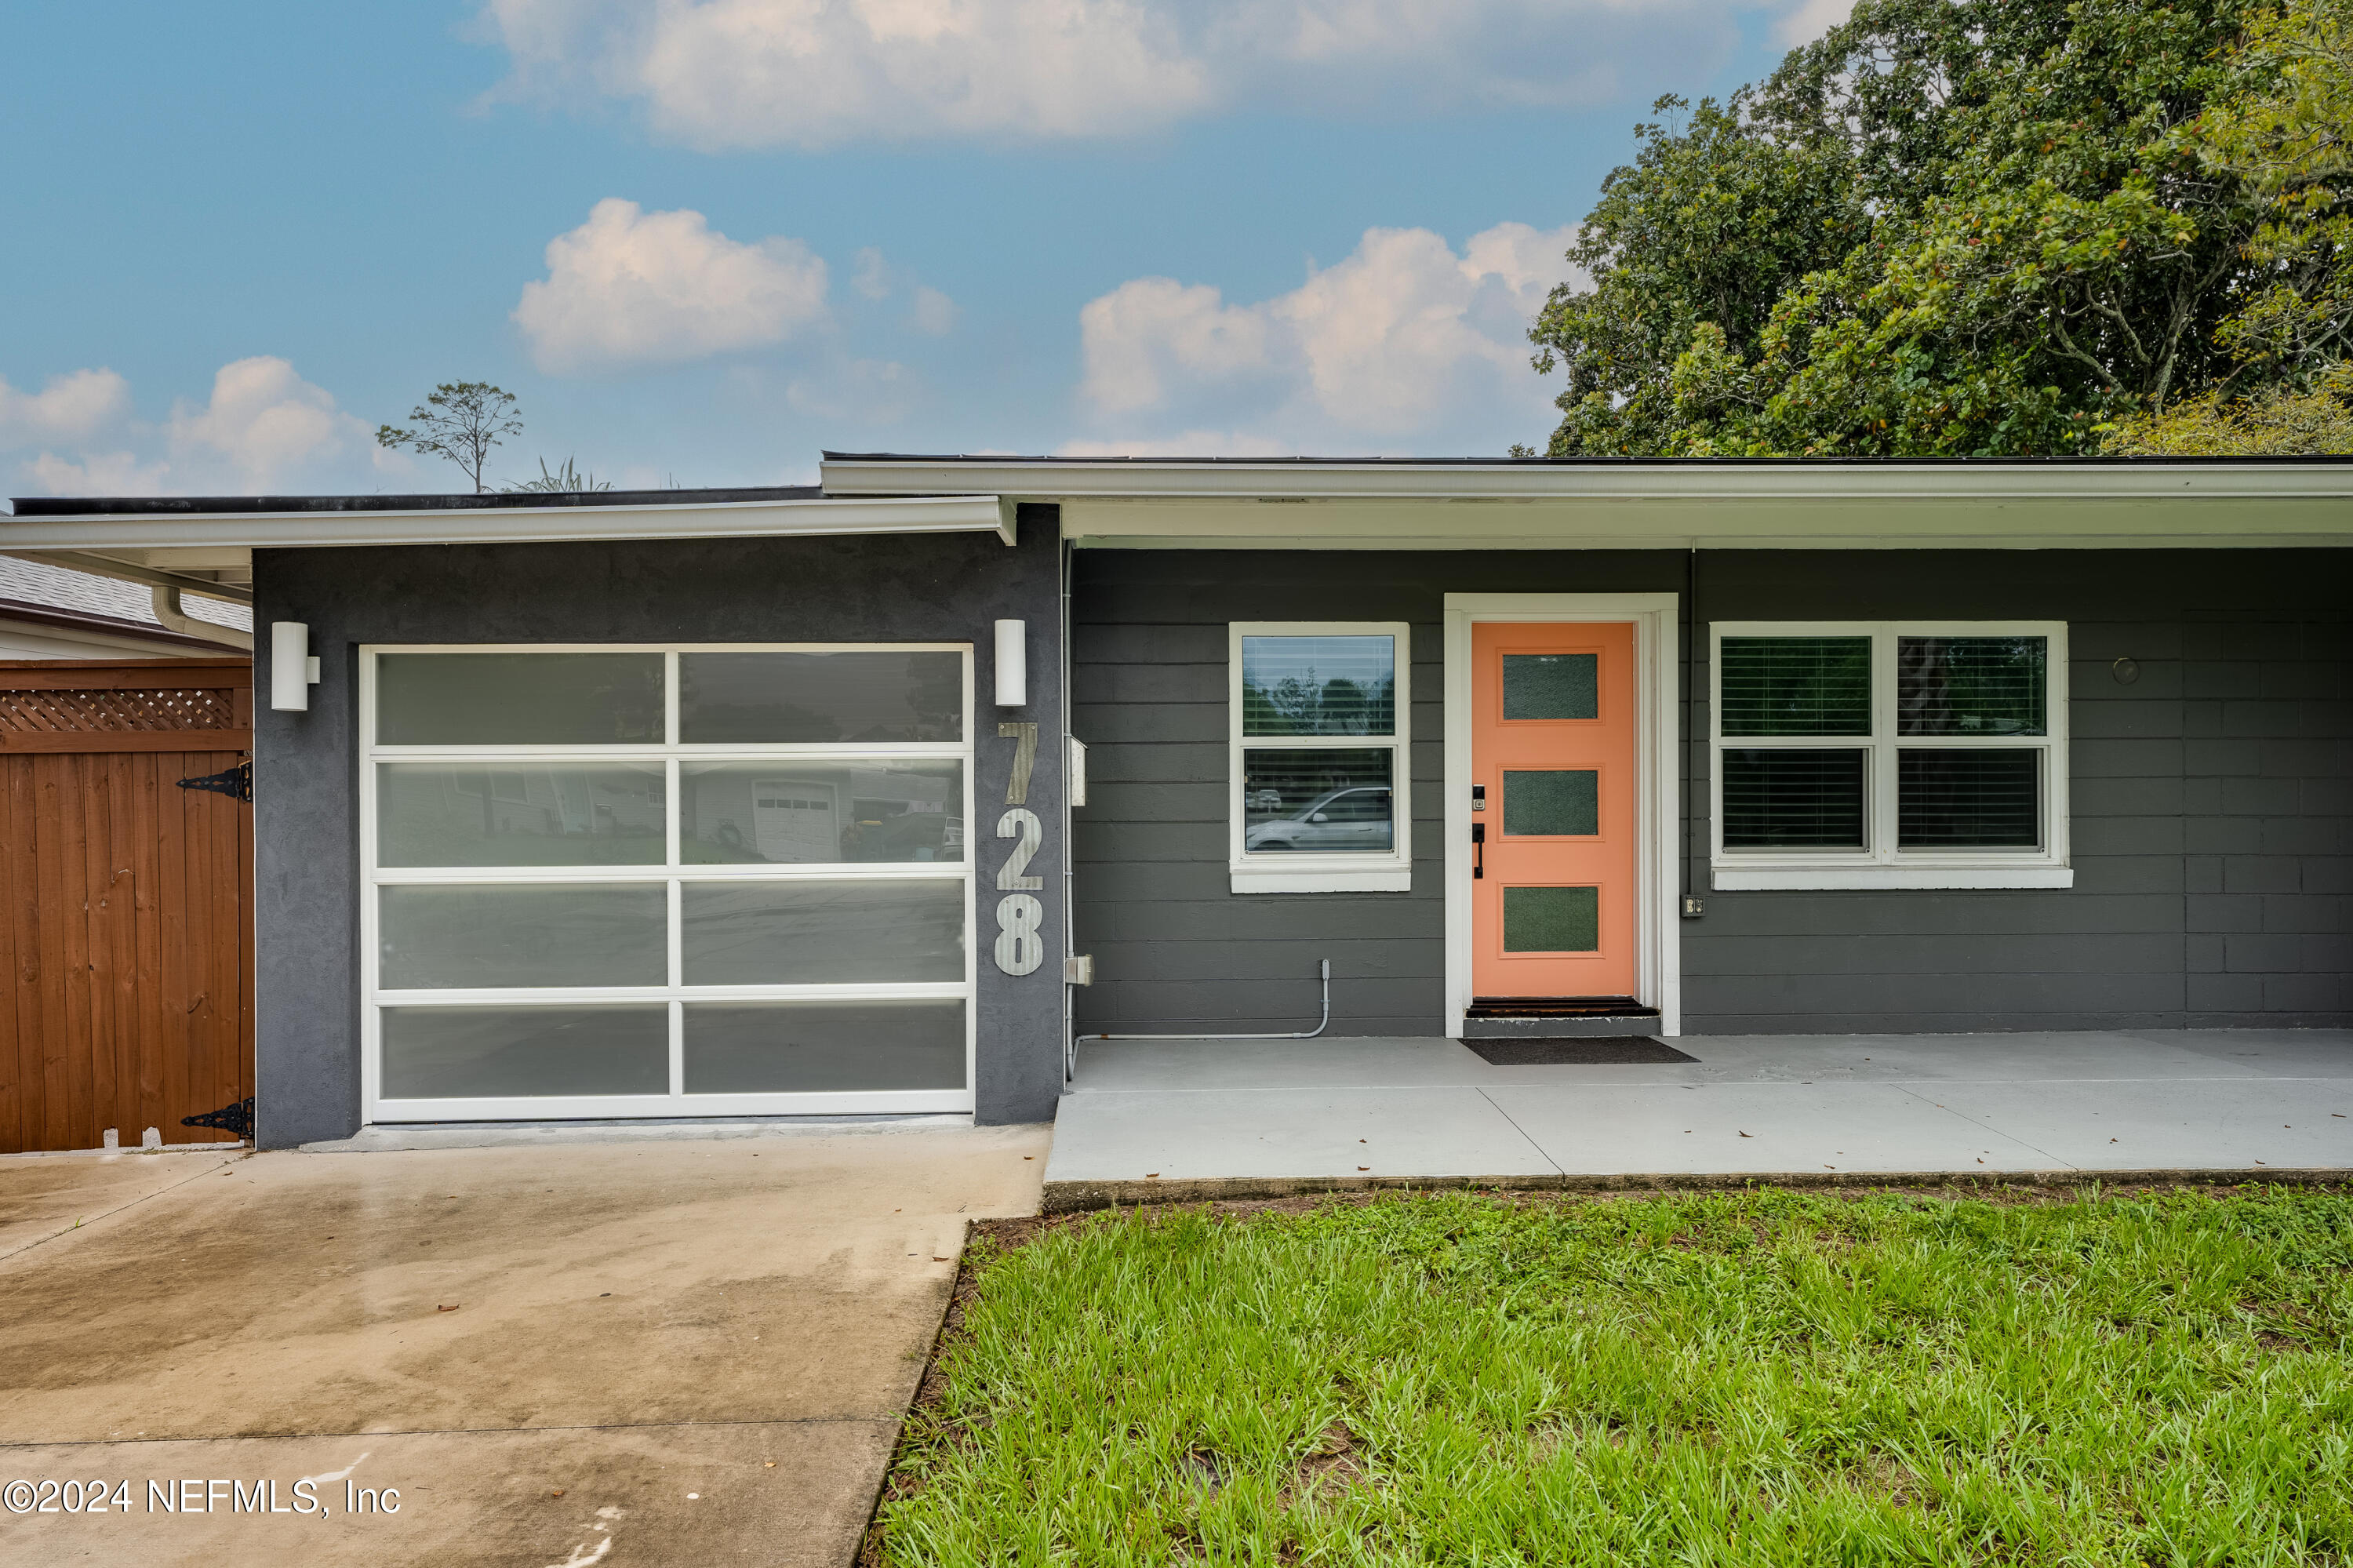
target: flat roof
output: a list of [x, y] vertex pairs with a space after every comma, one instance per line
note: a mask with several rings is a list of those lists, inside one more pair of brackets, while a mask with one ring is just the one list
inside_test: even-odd
[[1411, 469], [1638, 467], [1768, 468], [2054, 465], [2059, 466], [2229, 466], [2299, 465], [2353, 466], [2353, 454], [2308, 454], [2291, 456], [2214, 456], [2064, 455], [2006, 457], [1950, 456], [1908, 457], [1866, 456], [1784, 457], [1584, 455], [1563, 457], [1242, 456], [1036, 455], [997, 453], [920, 453], [828, 451], [820, 452], [825, 462], [1006, 465], [1221, 465], [1229, 467], [1340, 466], [1385, 466]]
[[712, 488], [578, 492], [450, 493], [352, 495], [250, 495], [193, 497], [63, 497], [12, 498], [11, 504], [17, 517], [254, 514], [258, 514], [353, 513], [626, 507], [711, 504], [822, 499], [824, 493], [819, 485]]

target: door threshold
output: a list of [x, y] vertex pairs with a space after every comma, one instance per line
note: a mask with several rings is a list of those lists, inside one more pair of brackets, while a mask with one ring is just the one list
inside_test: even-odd
[[972, 1113], [835, 1114], [752, 1118], [605, 1119], [369, 1124], [350, 1138], [301, 1144], [300, 1151], [314, 1153], [383, 1152], [458, 1148], [515, 1147], [615, 1142], [672, 1141], [899, 1131], [974, 1126]]
[[1581, 998], [1476, 998], [1465, 1013], [1461, 1038], [1466, 1040], [1592, 1039], [1653, 1034], [1660, 1028], [1661, 1010], [1641, 1004], [1632, 997]]

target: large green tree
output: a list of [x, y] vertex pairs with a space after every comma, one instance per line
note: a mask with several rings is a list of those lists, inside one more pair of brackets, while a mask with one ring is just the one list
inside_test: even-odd
[[[2279, 65], [2254, 58], [2265, 12], [2250, 0], [1860, 0], [1849, 21], [1789, 56], [1768, 81], [1673, 125], [1643, 127], [1637, 162], [1613, 174], [1572, 255], [1587, 280], [1556, 289], [1532, 331], [1538, 367], [1567, 372], [1552, 453], [2015, 455], [2094, 450], [2115, 423], [2222, 387], [2243, 392], [2314, 377], [2323, 344], [2306, 307], [2342, 285], [2343, 252], [2299, 252], [2301, 271], [2262, 238], [2284, 220], [2278, 192], [2244, 158], [2217, 151], [2217, 125], [2277, 83]], [[2304, 333], [2289, 353], [2278, 330], [2248, 325], [2263, 311]]]

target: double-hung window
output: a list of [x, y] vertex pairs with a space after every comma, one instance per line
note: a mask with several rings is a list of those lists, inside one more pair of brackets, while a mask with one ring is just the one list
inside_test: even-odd
[[1229, 627], [1229, 861], [1233, 892], [1405, 891], [1410, 886], [1408, 705], [1409, 627], [1403, 623], [1235, 623]]
[[2064, 623], [1718, 623], [1713, 628], [1714, 885], [1721, 889], [1764, 888], [2068, 886]]
[[971, 1109], [970, 650], [965, 645], [375, 648], [361, 651], [364, 1099], [371, 1121]]

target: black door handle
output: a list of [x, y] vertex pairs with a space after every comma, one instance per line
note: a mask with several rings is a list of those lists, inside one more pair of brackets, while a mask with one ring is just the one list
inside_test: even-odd
[[1479, 879], [1483, 877], [1483, 847], [1485, 839], [1484, 823], [1472, 823], [1472, 841], [1474, 850], [1473, 878]]

